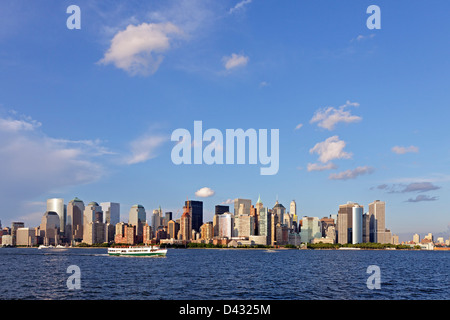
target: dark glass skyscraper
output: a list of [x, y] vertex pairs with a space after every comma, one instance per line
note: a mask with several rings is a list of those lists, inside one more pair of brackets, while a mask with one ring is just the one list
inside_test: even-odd
[[185, 202], [185, 206], [188, 208], [192, 223], [191, 225], [193, 230], [200, 232], [200, 228], [203, 223], [203, 202], [201, 201], [195, 201], [189, 200]]
[[220, 205], [216, 205], [215, 208], [215, 215], [219, 215], [225, 213], [225, 212], [229, 212], [229, 206]]

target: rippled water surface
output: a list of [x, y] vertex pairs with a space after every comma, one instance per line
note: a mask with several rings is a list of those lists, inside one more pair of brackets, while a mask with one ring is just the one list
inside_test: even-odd
[[[0, 248], [0, 255], [0, 299], [118, 299], [122, 300], [141, 299], [285, 299], [303, 300], [308, 299], [450, 299], [450, 252], [422, 251], [373, 251], [369, 250], [351, 251], [327, 250], [280, 250], [274, 251], [260, 250], [169, 249], [167, 258], [144, 257], [109, 257], [106, 249], [69, 249], [58, 251], [53, 249], [41, 250], [33, 248]], [[368, 290], [366, 283], [369, 276], [366, 272], [369, 265], [378, 265], [381, 271], [381, 290]], [[70, 275], [66, 269], [71, 265], [77, 265], [81, 271], [81, 290], [68, 290], [66, 282]]]

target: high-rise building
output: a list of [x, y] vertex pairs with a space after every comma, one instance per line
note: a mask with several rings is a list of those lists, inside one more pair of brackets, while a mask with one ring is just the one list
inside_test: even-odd
[[256, 208], [252, 205], [251, 204], [250, 213], [251, 218], [252, 216], [253, 222], [253, 230], [251, 231], [251, 235], [258, 235], [259, 231], [258, 230], [258, 212], [257, 208]]
[[64, 233], [65, 231], [66, 217], [66, 207], [64, 204], [64, 199], [60, 198], [54, 198], [52, 199], [48, 199], [47, 202], [47, 211], [49, 211], [57, 213], [60, 219], [60, 232]]
[[176, 239], [177, 237], [178, 232], [180, 229], [180, 225], [176, 221], [170, 220], [168, 223], [168, 238], [171, 239]]
[[259, 235], [261, 236], [265, 236], [266, 238], [266, 245], [271, 238], [271, 219], [272, 215], [269, 212], [267, 208], [263, 207], [259, 209], [259, 217], [258, 222], [259, 226], [258, 227]]
[[281, 223], [279, 224], [284, 224], [284, 215], [286, 212], [286, 208], [281, 204], [277, 200], [275, 205], [272, 210], [273, 210], [273, 213], [277, 215], [277, 222]]
[[129, 224], [121, 222], [115, 225], [115, 238], [114, 242], [116, 243], [134, 245], [136, 240], [136, 226], [132, 225], [127, 225]]
[[225, 213], [225, 212], [229, 212], [229, 206], [221, 205], [216, 205], [215, 208], [215, 215], [219, 215]]
[[120, 222], [120, 205], [119, 203], [111, 202], [104, 202], [100, 204], [104, 215], [105, 223], [109, 223], [115, 225]]
[[325, 237], [326, 237], [327, 231], [329, 227], [334, 227], [335, 229], [335, 221], [334, 219], [330, 217], [330, 218], [325, 217], [321, 219], [320, 220], [321, 224], [322, 236]]
[[50, 211], [46, 211], [41, 220], [41, 223], [39, 227], [40, 232], [40, 236], [42, 239], [44, 245], [55, 245], [59, 243], [60, 222], [60, 218], [57, 213]]
[[234, 236], [237, 237], [244, 237], [248, 238], [250, 235], [254, 235], [254, 217], [249, 215], [239, 215], [234, 218]]
[[385, 222], [385, 201], [376, 200], [369, 204], [370, 233], [370, 241], [377, 243], [391, 243], [391, 235], [390, 231], [386, 229]]
[[301, 240], [301, 242], [306, 243], [310, 243], [313, 239], [318, 238], [322, 238], [321, 223], [321, 221], [316, 217], [303, 217], [302, 220], [302, 225], [300, 234]]
[[[238, 199], [234, 199], [234, 215], [237, 216], [240, 214], [239, 210], [241, 210], [241, 213], [245, 215], [250, 215], [251, 202], [252, 201], [248, 199], [244, 199], [236, 198]], [[242, 206], [242, 210], [241, 208]]]
[[25, 226], [23, 222], [12, 222], [11, 227], [12, 245], [16, 246], [17, 230], [20, 228], [24, 228]]
[[365, 243], [369, 243], [370, 241], [370, 216], [368, 213], [364, 213], [363, 216], [363, 242]]
[[200, 229], [201, 231], [201, 235], [200, 239], [205, 241], [212, 240], [213, 238], [213, 223], [211, 222], [207, 222], [203, 224]]
[[151, 223], [153, 232], [155, 233], [162, 224], [162, 215], [161, 217], [162, 211], [159, 209], [155, 209], [152, 213], [152, 219]]
[[30, 247], [35, 245], [37, 244], [36, 231], [34, 228], [28, 228], [22, 227], [24, 228], [19, 228], [17, 229], [16, 240], [16, 245], [19, 246], [26, 246]]
[[181, 217], [180, 226], [180, 233], [181, 239], [179, 240], [187, 241], [191, 239], [192, 234], [191, 219], [189, 211], [189, 207], [185, 206], [183, 207], [184, 211]]
[[417, 244], [419, 244], [421, 239], [420, 240], [420, 235], [416, 233], [417, 234], [414, 234], [413, 238], [413, 242]]
[[200, 201], [187, 200], [184, 205], [188, 208], [191, 221], [191, 228], [197, 232], [200, 232], [200, 227], [203, 223], [203, 203], [204, 202]]
[[144, 223], [146, 224], [143, 227], [143, 243], [146, 244], [151, 244], [153, 239], [153, 233], [152, 228], [148, 223]]
[[354, 205], [352, 209], [352, 244], [356, 244], [364, 242], [363, 241], [363, 208], [358, 205]]
[[172, 212], [165, 212], [164, 222], [164, 226], [168, 226], [168, 222], [172, 220]]
[[290, 212], [289, 212], [292, 216], [293, 222], [295, 222], [296, 227], [298, 224], [297, 207], [295, 200], [292, 200], [290, 204]]
[[[347, 204], [339, 205], [339, 209], [337, 219], [337, 242], [341, 244], [346, 244], [352, 242], [352, 211], [352, 207], [359, 204], [352, 202], [347, 202]], [[362, 209], [363, 211], [363, 206], [360, 206]]]
[[142, 236], [143, 234], [143, 227], [146, 222], [146, 213], [145, 209], [142, 205], [138, 204], [132, 206], [129, 212], [129, 224], [136, 226], [136, 236]]
[[217, 237], [220, 238], [226, 238], [230, 239], [233, 235], [234, 216], [231, 213], [227, 212], [225, 213], [217, 216], [218, 218], [218, 232]]
[[93, 201], [94, 202], [91, 202], [85, 207], [83, 215], [83, 226], [89, 223], [98, 221], [99, 222], [103, 222], [103, 212], [101, 207], [98, 203]]
[[68, 241], [69, 242], [76, 241], [81, 242], [83, 237], [83, 218], [85, 207], [83, 201], [76, 197], [68, 203], [67, 208], [65, 235]]
[[83, 227], [83, 242], [90, 245], [104, 243], [107, 237], [106, 232], [107, 231], [105, 223], [104, 223], [99, 219], [94, 220], [96, 221], [85, 223]]

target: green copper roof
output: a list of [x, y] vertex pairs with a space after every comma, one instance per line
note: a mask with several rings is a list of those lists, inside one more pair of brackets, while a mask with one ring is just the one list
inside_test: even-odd
[[89, 203], [88, 206], [99, 206], [97, 202], [92, 201], [92, 202]]
[[131, 207], [134, 208], [136, 207], [139, 208], [144, 208], [142, 205], [136, 204]]
[[262, 203], [260, 198], [260, 194], [258, 198], [257, 204], [260, 203]]
[[76, 197], [70, 201], [68, 202], [83, 202], [83, 201]]

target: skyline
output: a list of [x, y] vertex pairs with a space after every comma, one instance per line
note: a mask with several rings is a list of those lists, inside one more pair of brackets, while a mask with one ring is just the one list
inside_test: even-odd
[[[239, 197], [256, 201], [259, 194], [265, 206], [272, 206], [278, 200], [286, 206], [295, 198], [299, 216], [327, 216], [337, 213], [339, 204], [354, 201], [366, 206], [377, 198], [386, 202], [386, 224], [395, 234], [450, 234], [450, 200], [446, 194], [450, 180], [448, 165], [450, 150], [445, 140], [450, 132], [446, 119], [450, 116], [448, 86], [450, 35], [445, 32], [449, 4], [442, 1], [418, 2], [361, 1], [357, 3], [299, 3], [292, 1], [279, 6], [256, 1], [187, 1], [107, 3], [76, 1], [81, 10], [81, 30], [68, 30], [66, 24], [68, 2], [0, 3], [0, 176], [0, 199], [3, 205], [0, 217], [4, 226], [18, 220], [32, 226], [41, 219], [47, 198], [64, 198], [66, 202], [76, 196], [86, 202], [120, 202], [123, 210], [139, 202], [149, 211], [160, 207], [181, 216], [184, 198], [204, 201], [205, 217], [214, 215], [214, 206]], [[279, 170], [275, 176], [260, 176], [260, 165], [175, 165], [171, 160], [171, 132], [184, 127], [192, 133], [194, 121], [202, 121], [205, 129], [279, 129]], [[366, 28], [367, 7], [373, 3], [381, 7], [381, 30], [370, 30]], [[131, 46], [130, 39], [141, 36], [152, 40], [142, 48]]]
[[[79, 202], [89, 206], [93, 204], [102, 210], [103, 222], [106, 223], [108, 219], [112, 219], [116, 222], [112, 224], [122, 223], [136, 225], [135, 221], [133, 222], [131, 216], [131, 211], [135, 208], [141, 208], [146, 216], [146, 223], [150, 226], [154, 227], [154, 215], [157, 210], [162, 218], [169, 213], [172, 221], [180, 221], [185, 210], [186, 202], [196, 202], [200, 203], [202, 213], [201, 218], [204, 224], [209, 223], [213, 223], [214, 215], [217, 215], [217, 207], [222, 207], [222, 211], [226, 206], [230, 209], [221, 213], [227, 213], [234, 216], [236, 209], [236, 201], [239, 200], [249, 203], [252, 207], [260, 204], [263, 209], [270, 210], [274, 210], [278, 205], [284, 206], [277, 199], [273, 208], [269, 205], [265, 205], [260, 196], [258, 196], [257, 203], [250, 199], [237, 198], [214, 206], [214, 212], [211, 217], [210, 210], [206, 210], [207, 214], [205, 218], [204, 212], [203, 201], [197, 200], [187, 199], [184, 204], [181, 211], [178, 208], [176, 213], [171, 211], [163, 210], [160, 206], [157, 208], [147, 208], [137, 203], [129, 207], [130, 211], [126, 207], [124, 211], [121, 211], [121, 204], [116, 202], [101, 202], [100, 206], [96, 201], [86, 202], [76, 197], [66, 202], [63, 198], [57, 198], [47, 199], [46, 204], [47, 209], [42, 216], [45, 216], [49, 211], [49, 205], [51, 208], [56, 207], [54, 203], [58, 203], [59, 209], [52, 211], [66, 212], [66, 206], [70, 203], [74, 202]], [[365, 210], [363, 205], [351, 201], [339, 204], [337, 212], [324, 217], [318, 216], [314, 217], [306, 215], [299, 215], [297, 209], [295, 198], [289, 204], [290, 211], [286, 210], [286, 213], [290, 214], [297, 218], [296, 224], [300, 222], [303, 218], [326, 219], [332, 218], [336, 220], [341, 212], [341, 208], [349, 205], [357, 207], [361, 209], [361, 220], [363, 215], [369, 215], [371, 210], [370, 206], [377, 202], [381, 201], [383, 208], [383, 214], [382, 231], [386, 226], [386, 230], [393, 236], [397, 236], [400, 242], [408, 242], [417, 235], [423, 237], [432, 234], [432, 232], [426, 232], [420, 233], [416, 232], [404, 234], [398, 234], [393, 230], [389, 230], [385, 223], [386, 219], [384, 214], [385, 210], [385, 202], [378, 199], [367, 205]], [[450, 237], [448, 233], [442, 232], [434, 233], [435, 238], [442, 237]], [[114, 213], [110, 212], [112, 203], [115, 206]], [[11, 224], [23, 223], [24, 222], [13, 221]], [[38, 221], [37, 226], [41, 225], [43, 221]], [[350, 212], [350, 216], [356, 214]], [[350, 244], [353, 238], [349, 238]], [[290, 212], [294, 208], [294, 213]], [[108, 214], [112, 214], [109, 218]], [[362, 233], [362, 230], [357, 231]], [[251, 214], [249, 212], [245, 214]], [[2, 224], [0, 219], [0, 225]], [[63, 220], [61, 222], [63, 226]], [[366, 239], [364, 242], [368, 242]], [[60, 206], [62, 205], [64, 209]], [[106, 209], [108, 213], [104, 210]]]

